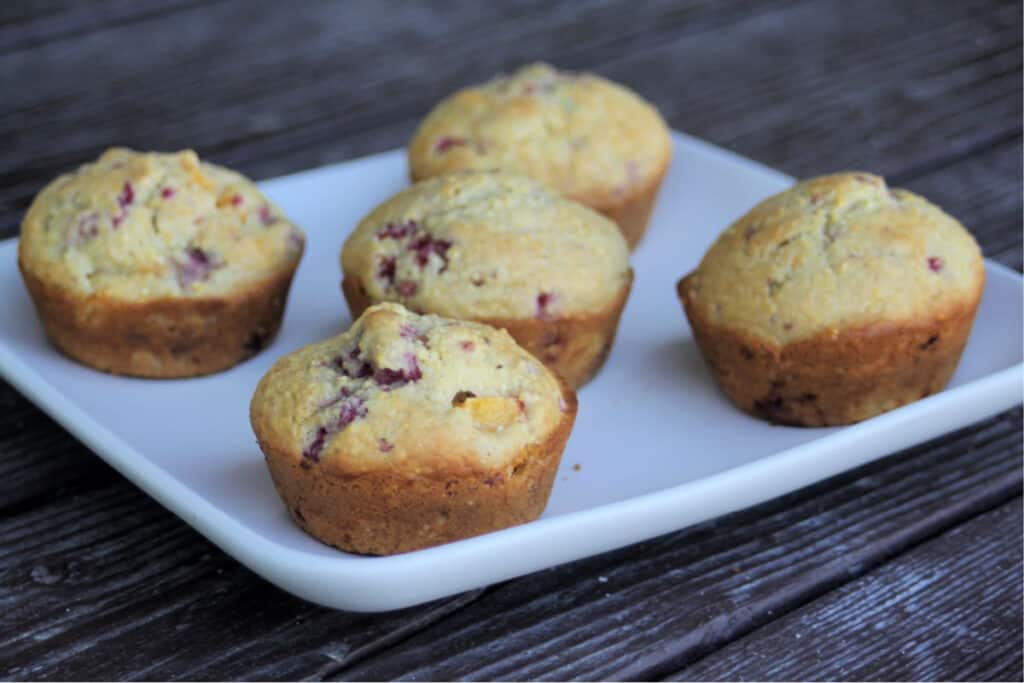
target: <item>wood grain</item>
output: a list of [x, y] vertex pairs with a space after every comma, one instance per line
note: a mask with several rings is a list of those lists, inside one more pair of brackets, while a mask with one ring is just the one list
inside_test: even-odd
[[[629, 30], [608, 35], [597, 28], [621, 23], [626, 6], [584, 2], [558, 12], [547, 12], [548, 2], [478, 4], [469, 0], [432, 8], [404, 4], [389, 12], [374, 11], [374, 3], [307, 3], [301, 13], [270, 0], [248, 3], [244, 12], [232, 2], [186, 10], [128, 24], [118, 24], [75, 42], [76, 57], [88, 73], [60, 57], [68, 48], [63, 40], [5, 56], [0, 64], [0, 88], [31, 81], [16, 107], [0, 117], [0, 140], [10, 136], [15, 142], [0, 161], [0, 234], [11, 234], [33, 194], [57, 173], [95, 157], [104, 147], [117, 143], [158, 149], [195, 148], [205, 155], [261, 178], [402, 145], [431, 103], [458, 85], [492, 76], [494, 72], [551, 52], [544, 45], [562, 45], [566, 27], [572, 27], [576, 44], [599, 48], [626, 38], [647, 43], [675, 31], [711, 30], [729, 17], [757, 14], [764, 3], [742, 0], [717, 3], [712, 13], [709, 1], [680, 5], [665, 1], [645, 3], [630, 11]], [[61, 145], [51, 144], [52, 131], [62, 131]], [[386, 137], [366, 137], [384, 125]], [[289, 39], [289, 49], [267, 49]], [[126, 63], [118, 58], [125, 53], [138, 56]]]
[[47, 416], [42, 413], [6, 383], [0, 380], [0, 519], [81, 490], [108, 483], [118, 478], [115, 472]]
[[1021, 224], [1022, 208], [1021, 192], [1005, 180], [1021, 177], [1021, 166], [1024, 150], [1019, 130], [1015, 137], [1003, 143], [940, 168], [928, 170], [898, 183], [926, 197], [942, 197], [943, 208], [959, 219], [969, 228], [981, 245], [985, 256], [1020, 271], [1022, 266], [1022, 230], [1013, 228]]
[[115, 484], [45, 505], [0, 523], [0, 678], [27, 680], [49, 679], [284, 678], [316, 676], [319, 670], [329, 670], [339, 661], [358, 661], [409, 633], [425, 627], [473, 600], [472, 593], [381, 616], [356, 615], [318, 608], [262, 582], [133, 487]]
[[[187, 146], [259, 178], [404, 145], [419, 118], [446, 92], [539, 57], [573, 68], [592, 68], [631, 85], [659, 105], [672, 125], [802, 176], [853, 166], [898, 176], [1019, 131], [1021, 104], [1020, 7], [1011, 3], [949, 3], [945, 12], [928, 11], [928, 3], [846, 3], [839, 0], [774, 3], [734, 0], [707, 7], [705, 3], [574, 4], [571, 11], [545, 12], [527, 4], [490, 3], [482, 13], [454, 3], [445, 11], [408, 8], [394, 12], [373, 12], [368, 5], [309, 3], [305, 12], [294, 13], [279, 5], [253, 3], [246, 13], [230, 3], [184, 10], [91, 34], [74, 45], [87, 75], [61, 61], [64, 40], [0, 60], [0, 84], [6, 91], [29, 79], [35, 84], [18, 108], [0, 116], [0, 140], [11, 135], [14, 145], [0, 161], [0, 234], [12, 234], [32, 195], [55, 174], [90, 159], [111, 143], [170, 150]], [[291, 50], [266, 50], [266, 46], [289, 34], [303, 37]], [[129, 63], [114, 62], [122, 51], [140, 56]], [[406, 57], [397, 66], [391, 54], [398, 43]], [[217, 27], [231, 27], [232, 40], [225, 40]], [[52, 144], [53, 131], [61, 131], [61, 145]], [[610, 26], [627, 27], [610, 34], [599, 29]], [[752, 102], [793, 104], [765, 108]], [[793, 26], [814, 26], [795, 35]]]
[[[638, 546], [533, 575], [494, 588], [472, 606], [446, 620], [442, 631], [415, 635], [398, 653], [390, 652], [338, 672], [337, 677], [351, 680], [428, 679], [654, 680], [768, 622], [780, 614], [861, 575], [913, 545], [1020, 494], [1022, 481], [1018, 453], [1020, 418], [1015, 412], [959, 433], [972, 446], [964, 451], [933, 442], [771, 503]], [[1003, 653], [1010, 654], [1020, 643], [1001, 640]]]
[[[0, 678], [512, 678], [1021, 678], [1020, 409], [764, 505], [635, 546], [424, 606], [373, 617], [326, 611], [287, 595], [252, 575], [133, 487], [5, 384], [0, 387]], [[614, 1], [403, 4], [201, 0], [95, 1], [0, 2], [0, 143], [0, 236], [13, 234], [33, 194], [49, 179], [116, 143], [168, 150], [187, 146], [260, 179], [402, 145], [431, 104], [449, 91], [536, 58], [598, 71], [632, 86], [657, 104], [675, 126], [801, 177], [852, 166], [878, 172], [942, 205], [971, 228], [988, 256], [1021, 269], [1021, 4], [991, 0], [882, 2], [830, 0]]]
[[186, 7], [199, 5], [210, 0], [151, 0], [141, 3], [130, 0], [105, 0], [83, 3], [72, 0], [37, 0], [30, 3], [6, 2], [0, 10], [0, 55], [18, 51], [25, 51], [57, 41], [73, 39], [81, 39], [90, 33], [142, 20], [153, 20]]
[[[872, 677], [893, 680], [1023, 680], [1022, 660], [1011, 651], [1000, 657], [989, 650], [990, 640], [1021, 642], [1023, 617], [1021, 583], [1000, 580], [1006, 575], [1017, 576], [1024, 570], [1018, 540], [1022, 534], [1022, 505], [1019, 497], [913, 549], [864, 576], [804, 606], [674, 674], [669, 680], [864, 680]], [[799, 653], [791, 657], [779, 657], [782, 652]]]
[[[908, 547], [1020, 493], [1020, 414], [1014, 411], [958, 433], [953, 444], [971, 444], [967, 450], [930, 443], [762, 506], [642, 544], [505, 583], [483, 592], [383, 616], [352, 615], [318, 608], [280, 592], [249, 573], [131, 486], [110, 486], [52, 503], [0, 523], [0, 670], [0, 678], [28, 679], [97, 678], [254, 678], [328, 675], [371, 680], [390, 678], [651, 678], [771, 620], [773, 612], [797, 605], [861, 575]], [[173, 651], [169, 651], [163, 633], [176, 633]], [[408, 636], [399, 652], [385, 646]]]

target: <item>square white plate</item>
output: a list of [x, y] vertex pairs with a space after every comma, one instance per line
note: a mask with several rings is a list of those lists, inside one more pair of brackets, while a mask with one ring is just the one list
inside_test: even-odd
[[0, 244], [0, 298], [5, 312], [0, 337], [0, 374], [120, 472], [239, 561], [281, 588], [324, 606], [373, 612], [407, 606], [630, 544], [766, 500], [1004, 410], [1022, 400], [1022, 278], [999, 264], [988, 263], [988, 281], [975, 329], [953, 382], [943, 393], [849, 428], [806, 429], [772, 426], [740, 413], [718, 392], [695, 347], [675, 292], [675, 281], [694, 267], [719, 231], [761, 199], [790, 185], [791, 178], [685, 135], [675, 135], [675, 157], [647, 237], [632, 259], [637, 277], [610, 360], [598, 377], [580, 392], [580, 411], [546, 513], [534, 523], [435, 548], [380, 559], [346, 554], [321, 544], [294, 527], [274, 490], [248, 423], [248, 404], [256, 383], [278, 356], [345, 330], [351, 321], [339, 288], [338, 253], [347, 233], [369, 209], [407, 184], [404, 153], [396, 151], [267, 181], [260, 185], [308, 235], [307, 251], [293, 287], [282, 332], [269, 349], [241, 366], [208, 378], [159, 381], [122, 378], [101, 374], [65, 359], [47, 343], [19, 277], [14, 239]]

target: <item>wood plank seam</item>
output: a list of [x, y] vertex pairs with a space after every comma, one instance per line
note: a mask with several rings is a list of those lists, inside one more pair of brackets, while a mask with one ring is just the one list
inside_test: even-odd
[[466, 592], [456, 597], [455, 602], [445, 604], [443, 609], [436, 613], [432, 611], [391, 632], [385, 637], [350, 651], [328, 663], [304, 680], [321, 681], [331, 679], [344, 670], [367, 659], [389, 647], [395, 646], [421, 632], [442, 622], [456, 612], [463, 610], [480, 599], [490, 588], [489, 586]]
[[634, 665], [616, 670], [609, 678], [616, 680], [659, 680], [691, 664], [710, 652], [742, 637], [771, 621], [800, 607], [843, 585], [863, 576], [887, 561], [961, 524], [1020, 496], [1024, 479], [1019, 472], [1006, 475], [968, 499], [910, 525], [888, 539], [872, 543], [850, 564], [843, 558], [832, 562], [817, 571], [814, 583], [801, 587], [791, 595], [786, 588], [746, 608], [752, 619], [746, 623], [731, 623], [726, 619], [713, 619], [702, 632], [698, 643], [685, 640], [671, 644], [661, 659], [639, 659]]
[[[939, 449], [951, 454], [959, 452], [958, 460], [970, 459], [979, 448], [989, 450], [986, 444], [1004, 442], [1009, 439], [1014, 442], [1019, 441], [1019, 411], [1012, 411], [981, 425], [979, 429], [968, 429], [958, 434], [957, 444], [951, 448], [947, 445], [939, 444]], [[867, 484], [878, 473], [890, 471], [895, 464], [905, 477], [906, 473], [915, 471], [912, 462], [904, 459], [885, 463], [872, 463], [858, 473], [862, 478], [865, 474], [868, 479]], [[167, 525], [178, 526], [183, 533], [174, 536], [191, 536], [189, 530], [165, 513]], [[841, 484], [849, 483], [849, 476], [857, 476], [854, 472], [847, 477], [841, 477], [838, 484], [835, 480], [831, 486], [825, 485], [818, 487], [832, 489]], [[657, 547], [672, 544], [671, 538], [666, 541], [647, 546], [650, 554], [654, 554]], [[124, 492], [120, 498], [142, 498], [142, 494], [135, 492]], [[929, 450], [927, 445], [918, 447], [915, 452], [921, 453]], [[156, 508], [156, 504], [151, 504], [147, 507]], [[1000, 467], [999, 470], [1005, 471], [1006, 467]]]
[[[557, 575], [572, 572], [582, 583], [602, 573], [612, 587], [622, 580], [615, 557], [630, 556], [624, 576], [648, 577], [638, 584], [635, 579], [619, 588], [611, 604], [593, 607], [570, 601], [565, 619], [555, 611], [537, 623], [527, 618], [527, 626], [516, 626], [512, 638], [519, 647], [542, 646], [544, 663], [534, 663], [537, 657], [505, 666], [487, 661], [488, 644], [482, 645], [485, 651], [468, 656], [479, 663], [472, 669], [449, 669], [442, 663], [444, 648], [429, 664], [417, 665], [423, 646], [421, 639], [404, 649], [411, 654], [393, 667], [385, 659], [338, 673], [339, 678], [441, 677], [502, 678], [513, 676], [568, 678], [582, 677], [605, 678], [614, 676], [612, 669], [582, 669], [574, 661], [575, 652], [601, 651], [610, 646], [597, 632], [576, 636], [558, 627], [566, 620], [584, 622], [595, 614], [613, 630], [615, 654], [602, 654], [616, 662], [649, 645], [634, 638], [621, 639], [630, 633], [641, 635], [658, 630], [667, 638], [676, 622], [650, 622], [635, 625], [635, 631], [625, 632], [615, 629], [614, 615], [633, 601], [623, 591], [643, 597], [644, 605], [651, 601], [671, 604], [680, 598], [680, 589], [703, 595], [705, 590], [724, 602], [721, 609], [702, 610], [701, 620], [721, 611], [731, 610], [731, 619], [751, 620], [753, 614], [745, 607], [748, 593], [741, 585], [748, 584], [773, 590], [784, 581], [803, 581], [808, 572], [825, 564], [815, 559], [820, 543], [809, 546], [805, 552], [796, 552], [793, 546], [806, 536], [792, 520], [828, 516], [829, 524], [806, 530], [824, 539], [817, 531], [833, 536], [837, 529], [850, 529], [838, 535], [847, 539], [866, 523], [872, 524], [873, 514], [865, 520], [855, 502], [866, 497], [875, 501], [876, 476], [886, 477], [885, 490], [916, 489], [928, 477], [911, 456], [937, 451], [947, 457], [931, 462], [942, 465], [942, 478], [933, 482], [943, 490], [965, 493], [991, 485], [1008, 476], [1021, 477], [1015, 461], [999, 458], [989, 466], [982, 463], [994, 455], [1020, 443], [1018, 411], [1010, 411], [975, 428], [960, 431], [955, 445], [938, 443], [919, 447], [885, 462], [877, 462], [818, 485], [755, 509], [734, 513], [722, 524], [729, 532], [729, 544], [712, 552], [706, 561], [681, 550], [681, 545], [698, 544], [716, 535], [715, 521], [700, 525], [691, 532], [677, 532], [642, 544], [635, 549], [612, 552], [609, 560], [594, 556], [565, 568], [549, 570]], [[504, 609], [513, 624], [522, 621], [522, 614], [551, 611], [526, 594], [518, 597], [520, 607], [511, 607], [508, 596], [516, 592], [514, 587], [549, 583], [542, 573], [494, 587], [479, 609]], [[452, 614], [438, 647], [479, 637], [471, 618]], [[914, 507], [900, 502], [897, 507], [881, 512], [883, 519], [896, 515], [903, 519], [916, 515]], [[666, 566], [665, 553], [684, 562], [677, 577], [674, 568], [666, 574], [654, 568]], [[771, 539], [781, 532], [787, 555], [776, 556]], [[797, 568], [779, 575], [780, 561], [792, 556]], [[684, 617], [678, 625], [690, 632], [704, 625]], [[887, 530], [875, 544], [888, 546], [897, 535]], [[763, 539], [752, 547], [743, 540], [754, 537]], [[941, 509], [942, 502], [932, 501], [927, 509]], [[485, 633], [496, 628], [485, 619]], [[827, 492], [852, 491], [853, 496]], [[765, 574], [763, 567], [779, 566]], [[756, 568], [752, 578], [746, 572]], [[737, 584], [735, 577], [745, 577]]]
[[[1017, 497], [895, 557], [859, 579], [789, 613], [672, 674], [670, 680], [787, 680], [797, 678], [812, 680], [1023, 680], [1017, 643], [1021, 642], [1024, 619], [1020, 582], [1007, 583], [1006, 578], [1021, 576], [1020, 545], [1022, 499]], [[995, 660], [972, 656], [989, 645], [984, 641], [988, 635], [1000, 635], [1005, 641], [994, 645]], [[960, 603], [957, 596], [963, 593], [970, 602]]]
[[[23, 43], [7, 48], [0, 48], [0, 57], [27, 51], [62, 41], [78, 39], [109, 30], [168, 16], [181, 11], [185, 11], [216, 3], [224, 2], [226, 0], [192, 0], [183, 4], [110, 20], [90, 25], [86, 27], [61, 33], [52, 34], [39, 39], [29, 40]], [[46, 17], [48, 21], [55, 21], [58, 13], [54, 12]], [[34, 17], [22, 23], [28, 23], [39, 19], [39, 17]]]
[[898, 186], [912, 181], [924, 176], [941, 171], [971, 158], [1005, 145], [1011, 145], [1021, 140], [1024, 135], [1024, 127], [1015, 126], [996, 133], [984, 139], [975, 141], [963, 149], [951, 151], [947, 154], [925, 159], [895, 173], [890, 173], [886, 179], [889, 184]]

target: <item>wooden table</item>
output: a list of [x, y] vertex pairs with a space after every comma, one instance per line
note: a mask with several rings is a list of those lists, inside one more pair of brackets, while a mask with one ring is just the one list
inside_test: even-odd
[[[1022, 429], [1020, 408], [767, 504], [627, 548], [416, 608], [376, 616], [327, 611], [285, 594], [249, 572], [136, 489], [5, 384], [0, 389], [0, 678], [647, 678], [1022, 679]], [[12, 236], [31, 198], [49, 179], [117, 144], [159, 149], [192, 148], [259, 179], [401, 146], [433, 101], [456, 88], [534, 59], [594, 70], [630, 85], [658, 105], [671, 125], [799, 177], [853, 167], [875, 171], [940, 203], [971, 228], [989, 257], [1021, 270], [1022, 10], [1017, 1], [749, 0], [674, 2], [482, 3], [460, 0], [429, 7], [380, 3], [48, 0], [0, 3], [0, 235]]]

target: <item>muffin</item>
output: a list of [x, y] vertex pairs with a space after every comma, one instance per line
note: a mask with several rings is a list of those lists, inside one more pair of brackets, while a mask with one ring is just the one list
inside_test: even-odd
[[346, 333], [299, 350], [279, 360], [261, 380], [251, 403], [251, 422], [276, 487], [296, 523], [315, 538], [346, 551], [367, 554], [400, 553], [478, 535], [535, 519], [543, 511], [576, 413], [576, 395], [503, 331], [479, 324], [413, 314], [398, 304], [384, 303], [368, 309]]
[[472, 169], [506, 169], [523, 173], [564, 195], [602, 213], [618, 224], [631, 248], [635, 248], [643, 236], [673, 151], [669, 130], [655, 108], [628, 89], [595, 75], [558, 71], [545, 64], [534, 64], [479, 86], [463, 89], [438, 104], [422, 123], [408, 147], [411, 178], [416, 181], [457, 170]]
[[860, 421], [941, 391], [954, 372], [971, 329], [984, 284], [984, 264], [975, 240], [957, 221], [926, 200], [907, 191], [888, 188], [882, 178], [864, 173], [841, 173], [808, 180], [762, 202], [726, 230], [711, 247], [696, 270], [678, 283], [678, 291], [700, 350], [723, 392], [742, 410], [771, 422], [808, 426], [841, 425]]
[[518, 343], [548, 365], [574, 389], [584, 384], [600, 367], [611, 348], [632, 281], [628, 247], [614, 224], [603, 216], [550, 191], [526, 177], [505, 172], [468, 171], [429, 179], [401, 192], [369, 213], [345, 242], [341, 256], [343, 289], [354, 318], [374, 302], [397, 301], [417, 312], [480, 322], [506, 329]]
[[81, 363], [106, 372], [152, 378], [189, 377], [223, 370], [258, 352], [272, 340], [279, 328], [290, 284], [303, 251], [305, 237], [249, 180], [232, 171], [200, 161], [192, 150], [173, 154], [143, 153], [117, 148], [106, 151], [99, 159], [53, 181], [33, 201], [22, 224], [18, 264], [46, 334], [62, 352]]

